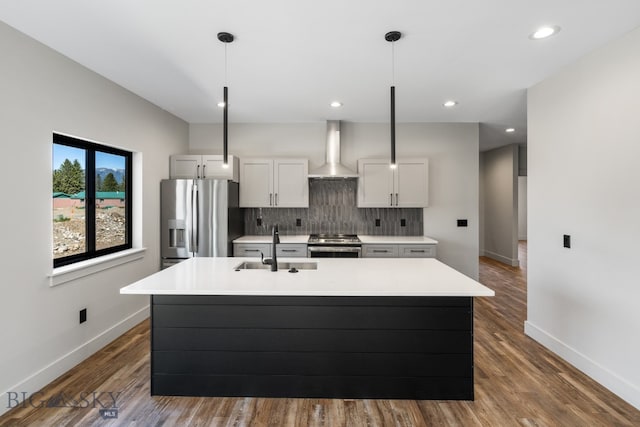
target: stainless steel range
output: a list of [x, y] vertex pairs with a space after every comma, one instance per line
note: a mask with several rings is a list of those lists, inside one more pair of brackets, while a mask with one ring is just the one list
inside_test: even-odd
[[357, 235], [343, 234], [311, 234], [308, 240], [308, 251], [307, 256], [311, 258], [315, 257], [334, 258], [357, 258], [361, 256], [361, 242]]

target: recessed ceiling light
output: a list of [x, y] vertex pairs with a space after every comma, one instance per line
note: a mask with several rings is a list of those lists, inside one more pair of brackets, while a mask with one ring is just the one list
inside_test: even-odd
[[560, 31], [560, 27], [556, 26], [544, 26], [539, 28], [529, 36], [531, 40], [532, 39], [535, 40], [544, 39], [556, 34]]
[[504, 132], [511, 133], [515, 132], [515, 128], [508, 128], [504, 130], [506, 131]]
[[444, 107], [451, 108], [457, 105], [458, 103], [456, 101], [452, 100], [449, 100], [443, 103], [443, 105]]
[[224, 108], [225, 106], [225, 102], [222, 101], [218, 103], [217, 106], [221, 108]]
[[337, 101], [332, 101], [334, 102], [331, 102], [330, 106], [334, 108], [338, 108], [342, 106], [343, 104], [341, 102]]

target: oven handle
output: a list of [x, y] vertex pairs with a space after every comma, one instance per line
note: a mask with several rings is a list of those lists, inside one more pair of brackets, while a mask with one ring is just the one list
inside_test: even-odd
[[361, 247], [352, 247], [330, 246], [308, 246], [308, 253], [310, 254], [314, 252], [333, 252], [354, 253], [361, 253]]

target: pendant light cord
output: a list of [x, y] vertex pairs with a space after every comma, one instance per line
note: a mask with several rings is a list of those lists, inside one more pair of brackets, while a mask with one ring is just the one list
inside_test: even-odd
[[227, 62], [228, 64], [227, 57], [227, 44], [229, 43], [225, 43], [224, 46], [224, 53], [225, 71], [225, 86], [228, 86], [228, 75]]
[[395, 86], [395, 50], [394, 52], [395, 45], [395, 41], [391, 43], [391, 50], [392, 62], [391, 60], [392, 68], [391, 72], [392, 76], [391, 85], [394, 86]]

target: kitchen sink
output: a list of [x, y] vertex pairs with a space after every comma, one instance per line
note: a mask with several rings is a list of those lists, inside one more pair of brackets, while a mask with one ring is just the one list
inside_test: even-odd
[[[317, 270], [317, 262], [277, 262], [278, 270], [288, 271], [293, 268], [297, 270]], [[243, 262], [238, 265], [234, 267], [234, 270], [254, 270], [252, 269], [271, 270], [271, 265], [263, 263], [259, 261], [250, 261], [246, 262]]]

